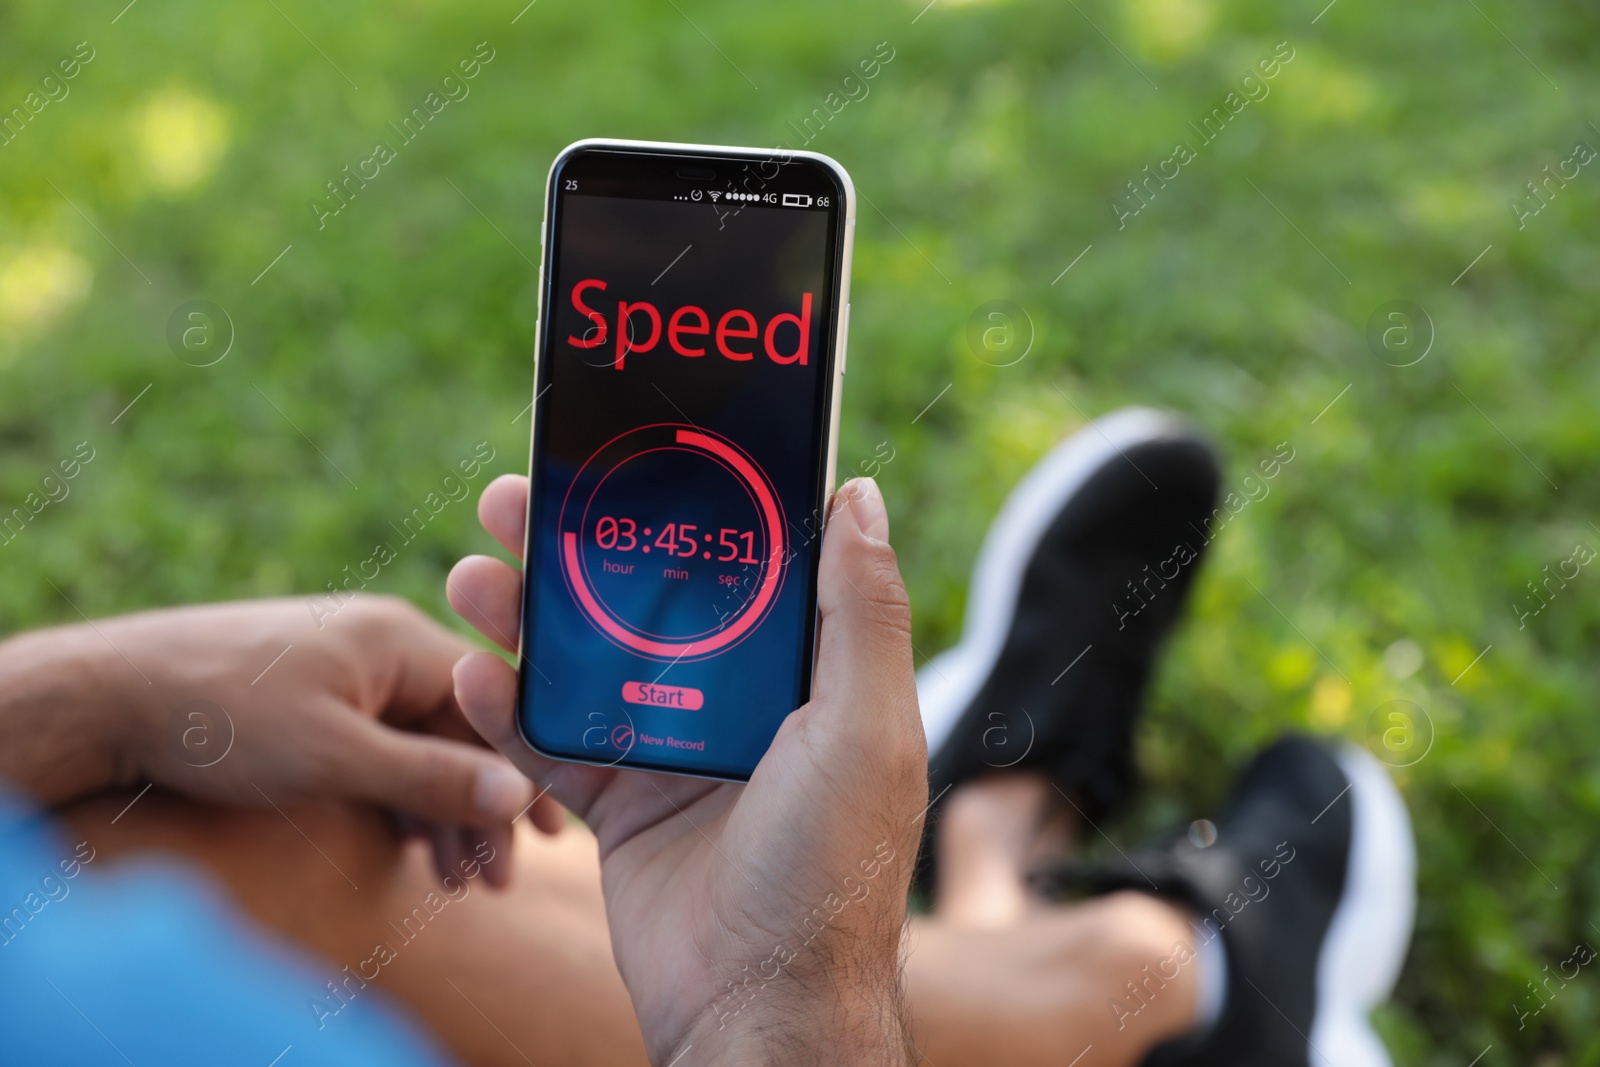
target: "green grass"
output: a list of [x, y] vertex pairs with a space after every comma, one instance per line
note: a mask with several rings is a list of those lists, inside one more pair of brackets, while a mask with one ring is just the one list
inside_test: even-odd
[[[1417, 937], [1384, 1033], [1402, 1064], [1514, 1064], [1600, 1064], [1600, 977], [1586, 971], [1519, 1030], [1527, 983], [1600, 935], [1600, 727], [1594, 708], [1600, 576], [1588, 567], [1522, 629], [1512, 604], [1580, 543], [1600, 548], [1600, 254], [1595, 225], [1600, 162], [1588, 164], [1521, 231], [1508, 203], [1582, 141], [1599, 148], [1600, 14], [1577, 3], [1433, 5], [1322, 4], [1146, 0], [950, 4], [895, 3], [606, 5], [493, 3], [181, 5], [108, 1], [75, 9], [29, 0], [0, 10], [0, 108], [11, 109], [82, 39], [96, 56], [0, 155], [0, 509], [16, 507], [82, 441], [96, 457], [0, 554], [0, 631], [76, 619], [158, 604], [319, 590], [361, 559], [482, 440], [497, 451], [494, 473], [524, 465], [540, 197], [548, 161], [565, 142], [593, 135], [773, 145], [884, 40], [896, 57], [810, 146], [842, 160], [862, 192], [841, 467], [852, 468], [888, 441], [896, 457], [881, 470], [925, 652], [956, 637], [969, 564], [989, 517], [1017, 476], [1083, 418], [1135, 401], [1186, 411], [1226, 447], [1231, 486], [1285, 440], [1296, 458], [1218, 537], [1190, 618], [1164, 670], [1140, 756], [1156, 789], [1117, 831], [1131, 838], [1220, 801], [1231, 768], [1285, 727], [1363, 736], [1381, 703], [1404, 698], [1424, 708], [1437, 736], [1425, 759], [1397, 774], [1417, 823], [1422, 867]], [[496, 58], [322, 231], [309, 204], [483, 40]], [[1158, 161], [1285, 39], [1295, 57], [1123, 230], [1111, 202]], [[490, 545], [466, 503], [450, 505], [373, 583], [447, 616], [441, 579], [455, 557]], [[164, 340], [169, 314], [193, 297], [223, 305], [238, 335], [226, 360], [205, 369], [179, 362]], [[1423, 362], [1399, 369], [1376, 360], [1363, 336], [1374, 309], [1399, 298], [1424, 306], [1438, 336]], [[1038, 335], [1021, 363], [995, 368], [967, 349], [967, 318], [991, 299], [1022, 305]], [[1402, 639], [1422, 650], [1421, 669], [1398, 679], [1383, 654]]]

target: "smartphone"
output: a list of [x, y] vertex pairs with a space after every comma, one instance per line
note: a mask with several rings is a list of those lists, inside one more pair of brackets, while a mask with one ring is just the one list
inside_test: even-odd
[[809, 699], [817, 624], [816, 583], [824, 508], [833, 487], [839, 405], [845, 368], [854, 196], [849, 176], [833, 159], [807, 152], [587, 139], [562, 150], [548, 174], [543, 228], [519, 670], [518, 725], [531, 747], [552, 758], [746, 781], [787, 715]]

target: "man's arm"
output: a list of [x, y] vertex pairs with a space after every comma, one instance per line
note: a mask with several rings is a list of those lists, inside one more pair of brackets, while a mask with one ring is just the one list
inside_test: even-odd
[[[760, 1003], [750, 991], [727, 992], [663, 1059], [664, 1063], [739, 1064], [849, 1064], [855, 1067], [900, 1067], [920, 1061], [910, 1038], [910, 1025], [900, 970], [903, 911], [897, 920], [884, 915], [883, 932], [891, 932], [895, 945], [852, 946], [847, 953], [832, 952], [813, 963], [759, 984]], [[859, 961], [868, 961], [870, 973], [843, 973], [860, 970]]]
[[257, 806], [320, 798], [376, 803], [414, 816], [432, 826], [445, 852], [460, 830], [507, 853], [511, 821], [525, 810], [544, 832], [559, 831], [563, 815], [553, 800], [535, 797], [525, 777], [483, 746], [461, 715], [452, 692], [451, 665], [471, 647], [401, 599], [356, 596], [331, 619], [315, 618], [302, 600], [288, 598], [165, 609], [30, 633], [0, 643], [0, 775], [51, 806], [115, 785], [147, 781], [201, 800]]
[[[590, 825], [598, 839], [612, 948], [654, 1063], [682, 1067], [743, 1063], [903, 1065], [910, 1062], [900, 978], [900, 949], [906, 899], [927, 800], [926, 748], [916, 701], [908, 601], [888, 538], [888, 518], [876, 484], [862, 478], [838, 493], [824, 536], [818, 583], [820, 626], [813, 698], [786, 719], [747, 784], [716, 784], [705, 780], [552, 761], [530, 750], [515, 726], [516, 673], [504, 659], [476, 652], [456, 665], [457, 699], [479, 732]], [[454, 607], [490, 637], [516, 633], [519, 574], [499, 560], [474, 556], [457, 565], [448, 587]], [[521, 551], [528, 482], [509, 475], [486, 488], [479, 510], [489, 532], [512, 552]]]
[[[133, 773], [126, 757], [130, 741], [129, 716], [118, 712], [126, 706], [107, 689], [105, 656], [116, 654], [88, 627], [79, 624], [26, 634], [0, 643], [0, 774], [47, 805], [59, 804], [131, 780]], [[122, 670], [134, 684], [144, 685], [134, 670], [123, 664]]]

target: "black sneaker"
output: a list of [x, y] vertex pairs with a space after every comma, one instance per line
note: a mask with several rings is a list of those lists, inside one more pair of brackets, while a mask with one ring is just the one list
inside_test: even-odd
[[[1195, 947], [1220, 935], [1226, 954], [1227, 984], [1220, 1015], [1210, 1028], [1157, 1047], [1144, 1062], [1151, 1067], [1388, 1067], [1391, 1059], [1371, 1026], [1369, 1012], [1391, 992], [1407, 951], [1415, 907], [1415, 852], [1410, 823], [1403, 800], [1384, 769], [1365, 750], [1348, 745], [1336, 751], [1306, 737], [1290, 736], [1259, 754], [1239, 780], [1219, 828], [1200, 823], [1159, 850], [1130, 858], [1125, 868], [1082, 879], [1098, 890], [1135, 889], [1179, 899], [1196, 910]], [[1136, 989], [1123, 1007], [1136, 1014], [1144, 991]]]
[[1041, 770], [1092, 820], [1111, 813], [1134, 786], [1133, 729], [1159, 644], [1177, 618], [1212, 533], [1220, 473], [1214, 451], [1192, 428], [1171, 414], [1134, 407], [1100, 418], [1057, 446], [1017, 485], [990, 527], [972, 574], [962, 640], [918, 672], [918, 695], [929, 740], [931, 795], [939, 799], [950, 787], [983, 774], [1013, 768]]

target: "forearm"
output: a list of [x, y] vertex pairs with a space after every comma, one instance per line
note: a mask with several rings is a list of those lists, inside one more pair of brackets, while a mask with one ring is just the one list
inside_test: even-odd
[[854, 967], [848, 976], [826, 967], [805, 976], [791, 974], [763, 987], [746, 1002], [714, 1006], [691, 1031], [660, 1058], [663, 1064], [684, 1063], [727, 1065], [757, 1063], [778, 1067], [824, 1064], [849, 1064], [853, 1067], [905, 1067], [919, 1061], [909, 1037], [909, 1019], [895, 954], [892, 967], [880, 966], [888, 960], [874, 960], [865, 971]]
[[[914, 1062], [907, 1030], [901, 1021], [885, 1026], [886, 1017], [840, 1028], [825, 1018], [808, 1018], [799, 1013], [785, 1020], [766, 1019], [761, 1025], [742, 1027], [734, 1033], [718, 1033], [713, 1025], [694, 1040], [685, 1041], [660, 1061], [664, 1066], [691, 1062], [697, 1065], [740, 1065], [759, 1063], [772, 1067], [813, 1067], [820, 1064], [847, 1064], [853, 1067], [909, 1067]], [[900, 1016], [901, 1007], [879, 1011], [880, 1016]]]
[[26, 634], [0, 642], [0, 777], [48, 806], [58, 805], [118, 783], [130, 773], [125, 758], [124, 716], [117, 712], [128, 704], [115, 689], [123, 683], [145, 686], [131, 667], [124, 665], [125, 680], [106, 660], [112, 653], [89, 626], [68, 626]]

